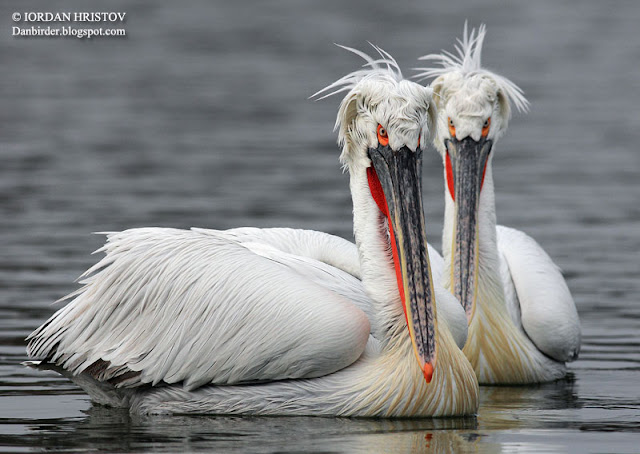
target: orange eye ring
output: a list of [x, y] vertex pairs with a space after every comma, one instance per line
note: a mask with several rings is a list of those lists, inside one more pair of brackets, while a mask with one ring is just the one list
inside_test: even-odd
[[451, 137], [455, 138], [456, 134], [456, 132], [454, 124], [450, 117], [448, 119], [449, 134], [450, 132]]
[[482, 133], [482, 137], [487, 137], [488, 134], [490, 129], [491, 123], [491, 117], [489, 117], [485, 122], [483, 125], [481, 135]]
[[389, 145], [389, 138], [386, 129], [379, 124], [377, 127], [377, 137], [380, 145], [385, 146]]

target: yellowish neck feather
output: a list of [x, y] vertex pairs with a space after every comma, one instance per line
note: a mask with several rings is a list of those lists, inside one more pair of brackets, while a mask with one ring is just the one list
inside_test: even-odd
[[432, 383], [426, 383], [415, 357], [407, 328], [404, 326], [404, 334], [395, 336], [385, 349], [380, 360], [375, 362], [377, 367], [367, 378], [367, 383], [354, 403], [362, 408], [367, 408], [367, 413], [385, 417], [450, 416], [471, 414], [477, 411], [478, 403], [478, 384], [472, 367], [457, 346], [445, 323], [439, 323], [436, 328], [437, 356]]
[[[536, 359], [532, 354], [531, 344], [513, 322], [509, 316], [504, 303], [504, 297], [500, 297], [493, 292], [486, 292], [480, 281], [475, 312], [470, 324], [468, 338], [463, 351], [476, 372], [479, 382], [486, 384], [521, 384], [539, 381], [537, 369]], [[487, 293], [494, 293], [490, 297]]]
[[[495, 205], [491, 164], [488, 164], [478, 210], [478, 242], [476, 250], [478, 267], [476, 284], [474, 289], [476, 296], [474, 312], [469, 327], [467, 341], [463, 350], [473, 367], [481, 384], [520, 384], [540, 381], [548, 374], [545, 370], [546, 361], [527, 337], [512, 320], [506, 306], [503, 284], [499, 272], [500, 263], [497, 245]], [[443, 233], [443, 244], [450, 244], [445, 256], [447, 269], [445, 287], [452, 291], [454, 284], [452, 263], [455, 245], [455, 206], [452, 199], [446, 198], [445, 229]]]

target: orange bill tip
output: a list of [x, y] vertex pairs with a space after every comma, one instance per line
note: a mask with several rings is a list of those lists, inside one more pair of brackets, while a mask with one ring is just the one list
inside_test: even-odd
[[430, 363], [426, 363], [423, 368], [423, 373], [426, 383], [430, 383], [432, 379], [433, 373], [433, 367]]

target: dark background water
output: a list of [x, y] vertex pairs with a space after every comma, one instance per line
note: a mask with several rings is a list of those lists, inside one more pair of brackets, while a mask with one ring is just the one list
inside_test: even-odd
[[[479, 1], [475, 2], [302, 1], [168, 2], [42, 2], [3, 1], [0, 10], [0, 451], [168, 451], [306, 452], [638, 452], [640, 437], [640, 309], [638, 304], [640, 261], [640, 139], [639, 122], [640, 2]], [[351, 239], [351, 205], [346, 176], [341, 174], [332, 126], [339, 99], [311, 102], [306, 97], [360, 64], [357, 58], [331, 45], [335, 42], [365, 49], [367, 39], [391, 52], [409, 75], [419, 55], [451, 48], [467, 17], [475, 27], [484, 21], [488, 27], [483, 63], [521, 85], [533, 105], [530, 114], [514, 116], [507, 136], [498, 144], [494, 163], [499, 223], [522, 229], [536, 238], [563, 269], [580, 311], [584, 334], [582, 353], [566, 381], [525, 388], [482, 388], [482, 406], [477, 418], [445, 420], [377, 421], [319, 418], [132, 418], [125, 412], [93, 406], [77, 387], [53, 373], [39, 373], [23, 368], [25, 336], [57, 309], [49, 304], [77, 287], [72, 281], [96, 259], [88, 254], [100, 246], [103, 238], [89, 232], [151, 226], [228, 228], [241, 225], [302, 227], [326, 231]], [[85, 40], [10, 37], [13, 11], [125, 11], [128, 37]], [[430, 241], [439, 245], [443, 207], [441, 166], [433, 150], [425, 161], [425, 205]]]

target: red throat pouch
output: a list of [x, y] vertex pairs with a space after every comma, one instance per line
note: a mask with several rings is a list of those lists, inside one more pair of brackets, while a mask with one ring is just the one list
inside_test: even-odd
[[391, 246], [398, 288], [403, 305], [403, 310], [405, 313], [405, 318], [407, 318], [405, 303], [404, 287], [403, 285], [401, 271], [393, 226], [389, 216], [388, 208], [382, 187], [376, 172], [372, 166], [367, 169], [367, 175], [369, 187], [373, 198], [381, 212], [386, 216], [389, 228]]

